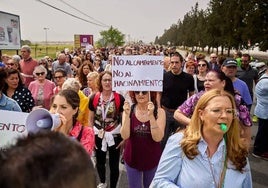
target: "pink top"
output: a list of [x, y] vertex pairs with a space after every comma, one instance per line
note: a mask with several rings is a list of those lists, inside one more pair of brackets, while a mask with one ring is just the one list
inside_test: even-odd
[[26, 60], [22, 59], [20, 62], [21, 74], [23, 78], [25, 86], [28, 87], [30, 83], [30, 82], [34, 81], [34, 77], [33, 74], [34, 68], [38, 65], [37, 61], [31, 58], [30, 58]]
[[[91, 155], [95, 145], [95, 137], [94, 132], [92, 128], [92, 127], [87, 126], [83, 126], [83, 129], [81, 134], [81, 138], [82, 139], [78, 140], [83, 146], [87, 152]], [[72, 129], [69, 134], [69, 136], [71, 136], [77, 139], [78, 139], [80, 132], [82, 128], [82, 125], [77, 121], [73, 128]]]
[[54, 94], [53, 93], [53, 89], [57, 86], [55, 86], [54, 82], [50, 81], [46, 79], [45, 80], [43, 85], [42, 85], [36, 80], [30, 83], [29, 87], [28, 89], [30, 90], [35, 101], [35, 105], [38, 105], [38, 94], [40, 88], [41, 90], [43, 86], [43, 104], [42, 106], [48, 110], [50, 109], [50, 102], [51, 98]]

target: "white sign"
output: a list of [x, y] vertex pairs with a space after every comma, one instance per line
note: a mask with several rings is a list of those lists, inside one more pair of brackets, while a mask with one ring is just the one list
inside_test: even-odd
[[18, 112], [12, 111], [0, 110], [0, 149], [2, 149], [6, 146], [10, 144], [13, 144], [17, 137], [27, 135], [26, 127], [25, 124], [28, 113]]
[[21, 44], [20, 25], [20, 21], [19, 16], [15, 15], [0, 11], [0, 50], [3, 49], [19, 49], [21, 48]]
[[162, 91], [163, 79], [163, 62], [164, 56], [137, 55], [132, 56], [112, 56], [112, 86], [114, 91]]

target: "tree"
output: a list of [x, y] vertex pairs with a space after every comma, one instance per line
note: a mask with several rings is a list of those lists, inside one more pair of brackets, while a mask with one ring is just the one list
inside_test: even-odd
[[125, 35], [121, 33], [118, 29], [114, 28], [112, 26], [107, 30], [99, 32], [102, 37], [101, 39], [97, 41], [97, 46], [105, 47], [109, 46], [110, 47], [120, 46], [124, 45], [125, 41], [124, 42]]

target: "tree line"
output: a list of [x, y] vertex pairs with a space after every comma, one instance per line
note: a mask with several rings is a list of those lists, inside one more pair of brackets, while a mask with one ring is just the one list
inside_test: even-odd
[[218, 49], [220, 49], [222, 54], [224, 49], [228, 50], [228, 56], [231, 49], [241, 50], [255, 47], [259, 47], [259, 50], [264, 51], [268, 50], [268, 4], [267, 0], [211, 0], [208, 5], [208, 8], [204, 10], [199, 8], [198, 3], [187, 12], [183, 19], [178, 21], [176, 24], [171, 25], [169, 29], [165, 30], [163, 35], [155, 38], [155, 44], [181, 46], [185, 47], [200, 48], [204, 51], [204, 47], [208, 47], [208, 53], [212, 48], [216, 48], [218, 54]]

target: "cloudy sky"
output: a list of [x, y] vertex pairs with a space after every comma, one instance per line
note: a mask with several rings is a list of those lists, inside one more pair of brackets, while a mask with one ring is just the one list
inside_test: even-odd
[[[44, 28], [49, 28], [47, 31], [47, 37], [48, 41], [73, 41], [74, 34], [94, 34], [94, 42], [100, 38], [99, 32], [109, 28], [102, 25], [112, 26], [125, 34], [128, 40], [142, 40], [146, 42], [154, 41], [155, 37], [163, 34], [164, 30], [169, 28], [172, 24], [177, 23], [178, 19], [183, 19], [183, 16], [198, 2], [200, 8], [206, 9], [208, 5], [209, 0], [0, 0], [0, 11], [6, 12], [20, 16], [21, 34], [21, 38], [24, 40], [39, 41], [45, 41], [45, 32]], [[46, 3], [85, 20], [87, 21], [83, 21], [66, 14], [43, 3]]]

